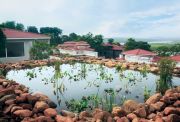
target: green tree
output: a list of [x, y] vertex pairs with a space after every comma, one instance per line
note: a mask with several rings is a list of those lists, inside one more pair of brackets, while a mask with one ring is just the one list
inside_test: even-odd
[[37, 26], [28, 26], [27, 29], [28, 32], [37, 33], [39, 33], [37, 28], [35, 27]]
[[125, 50], [129, 50], [138, 49], [150, 50], [150, 46], [151, 47], [147, 42], [139, 41], [135, 41], [135, 39], [131, 38], [129, 38], [127, 42], [125, 44]]
[[61, 36], [62, 43], [65, 42], [72, 40], [68, 37], [70, 36], [64, 35]]
[[167, 46], [161, 46], [155, 49], [156, 53], [160, 56], [170, 56], [170, 48]]
[[70, 33], [69, 35], [69, 39], [72, 41], [77, 41], [79, 36], [78, 35], [74, 33]]
[[8, 21], [6, 22], [1, 24], [1, 27], [5, 28], [16, 29], [16, 25], [15, 21]]
[[1, 28], [0, 29], [0, 57], [5, 57], [5, 53], [6, 43], [6, 37], [3, 32]]
[[176, 65], [176, 63], [170, 59], [168, 58], [165, 58], [161, 59], [158, 63], [159, 70], [160, 74], [159, 73], [160, 77], [160, 78], [157, 83], [157, 91], [162, 93], [163, 94], [168, 88], [172, 87], [172, 83], [173, 71]]
[[114, 40], [113, 38], [109, 38], [108, 41], [108, 43], [113, 44]]
[[31, 59], [36, 60], [40, 60], [49, 58], [49, 57], [52, 53], [52, 52], [51, 48], [49, 44], [44, 42], [36, 42], [32, 45], [34, 46], [30, 49], [30, 55]]
[[24, 25], [20, 23], [17, 23], [15, 29], [19, 30], [24, 31]]
[[62, 30], [60, 28], [54, 27], [41, 27], [40, 30], [41, 35], [42, 34], [46, 34], [51, 36], [50, 44], [55, 46], [62, 43], [62, 41], [60, 37], [62, 33]]

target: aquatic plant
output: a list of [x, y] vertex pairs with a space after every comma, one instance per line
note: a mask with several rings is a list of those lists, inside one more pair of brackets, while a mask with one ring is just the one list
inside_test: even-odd
[[87, 107], [88, 109], [88, 101], [86, 97], [82, 97], [82, 98], [83, 99], [79, 100], [72, 99], [69, 101], [64, 102], [66, 103], [67, 108], [74, 112], [80, 112], [86, 109]]
[[144, 101], [145, 101], [149, 98], [151, 94], [151, 90], [148, 90], [146, 86], [145, 85], [144, 92]]
[[37, 73], [36, 75], [35, 70], [31, 70], [33, 71], [28, 71], [26, 74], [27, 78], [28, 76], [30, 81], [32, 78], [36, 78], [37, 77]]
[[160, 75], [159, 73], [160, 77], [159, 80], [157, 82], [157, 87], [156, 89], [157, 91], [162, 93], [163, 94], [168, 88], [172, 87], [172, 83], [173, 71], [176, 65], [176, 63], [170, 59], [168, 58], [165, 58], [161, 59], [158, 63], [159, 71]]

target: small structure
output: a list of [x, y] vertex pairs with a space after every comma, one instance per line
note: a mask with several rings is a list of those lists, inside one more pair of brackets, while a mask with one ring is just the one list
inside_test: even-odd
[[72, 41], [68, 41], [70, 42], [66, 42], [63, 44], [59, 44], [57, 48], [59, 49], [60, 53], [65, 54], [67, 54], [77, 56], [83, 56], [81, 55], [89, 56], [98, 57], [98, 53], [93, 50], [95, 49], [90, 48], [90, 46], [87, 42], [83, 41], [77, 41], [79, 42]]
[[177, 62], [176, 66], [179, 67], [180, 67], [180, 55], [174, 55], [176, 56], [171, 56], [170, 59], [171, 59], [176, 62]]
[[14, 62], [26, 60], [29, 60], [30, 58], [29, 52], [32, 46], [33, 46], [33, 42], [37, 41], [41, 41], [49, 43], [50, 41], [50, 37], [46, 35], [33, 33], [27, 32], [11, 29], [3, 28], [2, 30], [4, 34], [6, 37], [7, 43], [6, 45], [5, 54], [2, 54], [0, 57], [0, 61], [2, 62], [6, 62], [6, 63], [10, 62]]
[[120, 58], [122, 58], [127, 61], [130, 62], [146, 63], [153, 63], [154, 59], [157, 55], [157, 54], [146, 50], [140, 49], [133, 49], [135, 50], [131, 50], [123, 52], [121, 56], [120, 54]]
[[104, 51], [101, 55], [106, 57], [104, 58], [115, 58], [119, 57], [119, 56], [122, 52], [124, 49], [125, 48], [121, 45], [119, 45], [108, 43], [103, 43], [103, 45], [106, 49]]

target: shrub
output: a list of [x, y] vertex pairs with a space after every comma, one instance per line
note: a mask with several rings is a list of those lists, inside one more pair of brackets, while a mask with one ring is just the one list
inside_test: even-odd
[[42, 42], [36, 42], [32, 45], [34, 46], [30, 49], [30, 55], [31, 59], [36, 60], [40, 60], [49, 58], [49, 57], [53, 52], [51, 49], [50, 45], [48, 43]]
[[160, 73], [160, 77], [157, 83], [157, 91], [163, 93], [169, 88], [172, 87], [172, 83], [173, 71], [176, 65], [176, 63], [170, 59], [166, 58], [161, 59], [158, 63], [158, 65]]

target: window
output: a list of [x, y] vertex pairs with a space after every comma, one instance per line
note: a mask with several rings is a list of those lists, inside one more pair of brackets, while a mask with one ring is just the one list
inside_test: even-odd
[[17, 57], [24, 56], [24, 42], [11, 42], [7, 43], [7, 57]]

